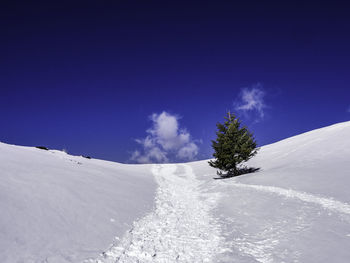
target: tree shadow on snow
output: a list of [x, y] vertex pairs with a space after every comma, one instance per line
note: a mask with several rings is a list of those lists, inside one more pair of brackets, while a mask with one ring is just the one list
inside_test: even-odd
[[239, 168], [235, 173], [225, 173], [227, 174], [220, 172], [222, 171], [218, 172], [217, 173], [219, 177], [214, 177], [213, 179], [217, 180], [220, 179], [226, 179], [239, 176], [245, 174], [253, 173], [259, 171], [260, 169], [261, 168], [247, 167], [241, 167], [243, 168]]

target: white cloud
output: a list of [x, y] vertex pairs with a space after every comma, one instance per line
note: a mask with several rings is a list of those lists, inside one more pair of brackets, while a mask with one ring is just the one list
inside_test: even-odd
[[192, 142], [183, 147], [178, 151], [177, 156], [178, 157], [181, 159], [184, 159], [193, 160], [194, 158], [198, 153], [198, 146], [194, 143]]
[[192, 141], [190, 134], [187, 130], [179, 128], [179, 117], [163, 111], [161, 114], [152, 114], [150, 117], [153, 123], [151, 128], [146, 131], [148, 134], [145, 138], [135, 140], [143, 147], [142, 151], [134, 151], [130, 159], [140, 163], [160, 163], [169, 162], [169, 158], [173, 157], [174, 158], [185, 161], [194, 159], [198, 153], [198, 147], [195, 142]]
[[259, 117], [262, 118], [264, 117], [264, 110], [266, 107], [266, 105], [264, 101], [265, 92], [262, 87], [263, 86], [260, 83], [256, 84], [251, 87], [243, 88], [239, 96], [239, 101], [235, 103], [235, 109], [238, 110], [246, 112], [254, 112], [258, 113]]
[[160, 163], [168, 162], [168, 158], [166, 157], [166, 153], [159, 148], [157, 147], [152, 147], [154, 148], [150, 148], [145, 151], [145, 154], [141, 154], [141, 152], [137, 150], [133, 152], [131, 157], [130, 159], [138, 162], [139, 163], [151, 163], [155, 162]]

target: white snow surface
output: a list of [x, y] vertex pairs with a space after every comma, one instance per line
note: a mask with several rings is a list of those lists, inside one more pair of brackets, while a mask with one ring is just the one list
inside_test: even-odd
[[80, 262], [87, 258], [100, 254], [111, 244], [116, 236], [121, 236], [132, 227], [132, 222], [143, 216], [152, 209], [154, 197], [157, 186], [151, 172], [150, 166], [144, 165], [127, 165], [69, 155], [60, 151], [47, 151], [29, 147], [14, 146], [0, 143], [0, 262], [4, 263], [23, 262]]
[[206, 161], [178, 164], [126, 165], [68, 155], [58, 151], [45, 151], [33, 148], [0, 144], [0, 257], [2, 262], [171, 262], [350, 262], [350, 122], [344, 122], [289, 138], [261, 148], [257, 156], [248, 162], [248, 166], [262, 168], [258, 172], [222, 180], [213, 180], [217, 173]]

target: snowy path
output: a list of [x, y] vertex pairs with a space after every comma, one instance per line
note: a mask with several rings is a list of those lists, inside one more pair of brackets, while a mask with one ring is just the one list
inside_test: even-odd
[[221, 241], [219, 225], [210, 215], [210, 211], [217, 201], [218, 196], [214, 194], [206, 195], [200, 192], [201, 182], [197, 179], [190, 166], [186, 165], [177, 165], [169, 164], [167, 165], [154, 165], [152, 171], [159, 185], [157, 192], [155, 211], [145, 217], [134, 223], [133, 229], [117, 244], [113, 246], [99, 259], [91, 262], [211, 262], [214, 256], [220, 252], [220, 243]]
[[218, 262], [231, 262], [230, 259], [234, 258], [236, 262], [260, 262], [264, 263], [283, 262], [330, 262], [324, 259], [336, 254], [338, 258], [333, 262], [347, 262], [350, 257], [350, 252], [348, 248], [350, 244], [350, 204], [328, 197], [323, 197], [304, 192], [272, 186], [245, 184], [237, 182], [218, 182], [230, 191], [231, 200], [240, 200], [237, 204], [231, 204], [233, 208], [232, 213], [222, 218], [222, 232], [226, 237], [226, 247], [233, 249], [225, 253], [227, 260], [222, 260]]
[[350, 214], [350, 205], [346, 203], [336, 200], [332, 198], [328, 198], [316, 196], [309, 193], [301, 192], [290, 189], [286, 189], [278, 187], [270, 186], [256, 185], [237, 183], [233, 186], [242, 188], [253, 189], [260, 191], [269, 193], [273, 193], [288, 198], [294, 198], [309, 203], [313, 203], [322, 206], [323, 208], [331, 210], [335, 212], [346, 214]]
[[[245, 184], [233, 181], [229, 182], [199, 180], [194, 173], [190, 165], [184, 164], [167, 164], [163, 165], [153, 165], [152, 172], [158, 184], [154, 211], [134, 223], [133, 228], [120, 240], [110, 247], [100, 258], [87, 261], [96, 263], [133, 262], [233, 262], [260, 262], [264, 263], [281, 262], [317, 262], [325, 256], [337, 252], [340, 259], [348, 258], [350, 254], [345, 248], [349, 242], [350, 205], [346, 203], [327, 197], [323, 197], [304, 192], [272, 186]], [[340, 241], [334, 245], [326, 241], [336, 239]], [[228, 207], [223, 207], [223, 202], [227, 202]], [[212, 217], [214, 211], [219, 218]], [[307, 248], [313, 247], [311, 254]], [[219, 200], [223, 196], [230, 197]], [[313, 254], [317, 254], [318, 258], [314, 258]], [[228, 210], [229, 214], [224, 215]]]

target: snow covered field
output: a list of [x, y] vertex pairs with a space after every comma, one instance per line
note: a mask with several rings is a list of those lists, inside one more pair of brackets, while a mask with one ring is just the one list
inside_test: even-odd
[[147, 165], [127, 165], [68, 155], [60, 151], [47, 151], [34, 148], [8, 145], [0, 143], [0, 262], [36, 262], [79, 262], [91, 256], [96, 256], [109, 246], [117, 236], [121, 236], [132, 226], [132, 222], [152, 209], [154, 197], [157, 186]]
[[45, 151], [33, 148], [0, 144], [0, 254], [1, 262], [318, 262], [350, 262], [350, 122], [346, 122], [313, 131], [262, 147], [258, 155], [249, 161], [249, 165], [262, 168], [259, 172], [225, 180], [213, 180], [216, 171], [204, 161], [182, 164], [127, 165], [73, 156], [57, 151]]

